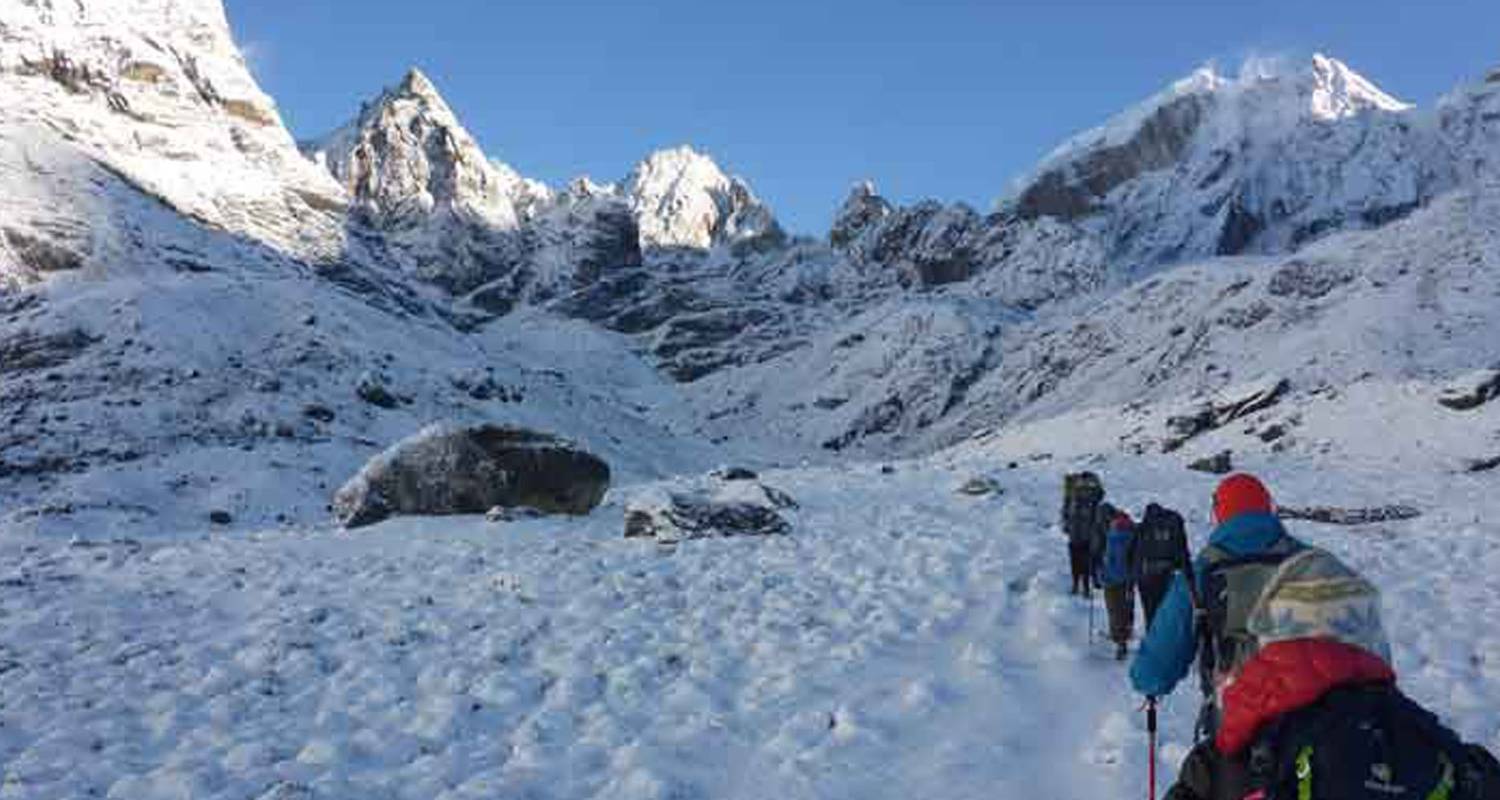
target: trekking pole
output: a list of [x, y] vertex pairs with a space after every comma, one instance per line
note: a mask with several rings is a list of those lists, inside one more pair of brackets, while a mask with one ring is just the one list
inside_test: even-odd
[[1157, 708], [1157, 699], [1153, 696], [1148, 696], [1146, 702], [1148, 737], [1148, 763], [1149, 787], [1148, 800], [1155, 800], [1156, 796]]
[[1089, 587], [1089, 647], [1094, 647], [1094, 597], [1097, 592], [1091, 587]]

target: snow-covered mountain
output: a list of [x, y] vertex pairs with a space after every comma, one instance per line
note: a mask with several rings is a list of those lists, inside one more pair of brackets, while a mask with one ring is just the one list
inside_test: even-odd
[[763, 249], [779, 246], [786, 238], [769, 208], [761, 203], [742, 179], [729, 177], [708, 157], [685, 146], [654, 153], [637, 165], [623, 182], [620, 192], [627, 198], [639, 221], [643, 246], [662, 248], [678, 247], [705, 250], [724, 245], [742, 248]]
[[[274, 102], [258, 88], [233, 41], [220, 0], [36, 0], [6, 3], [0, 10], [0, 123], [9, 131], [27, 130], [27, 139], [54, 138], [188, 217], [227, 232], [256, 239], [305, 261], [334, 261], [347, 250], [340, 215], [347, 200], [329, 175], [303, 159], [280, 119]], [[28, 267], [12, 252], [0, 275], [40, 272], [34, 263]], [[88, 249], [92, 243], [75, 241], [65, 247]], [[91, 253], [74, 251], [85, 262]]]
[[302, 146], [309, 158], [328, 169], [351, 197], [354, 224], [373, 233], [390, 257], [408, 273], [466, 299], [467, 311], [482, 315], [506, 311], [520, 302], [538, 302], [587, 287], [607, 272], [642, 265], [643, 252], [667, 252], [673, 262], [722, 248], [740, 254], [776, 249], [786, 241], [778, 222], [742, 179], [728, 177], [711, 158], [685, 146], [651, 153], [619, 183], [599, 184], [583, 176], [558, 191], [486, 156], [429, 79], [415, 68], [401, 82], [365, 104], [356, 118], [340, 129]]
[[[231, 442], [261, 452], [235, 415], [272, 405], [287, 414], [249, 426], [324, 468], [344, 469], [360, 446], [394, 437], [438, 414], [531, 419], [612, 451], [643, 475], [717, 453], [783, 454], [924, 452], [1000, 426], [1135, 402], [1178, 403], [1274, 371], [1300, 391], [1367, 378], [1433, 380], [1471, 365], [1490, 312], [1465, 300], [1492, 278], [1494, 167], [1500, 148], [1500, 81], [1493, 75], [1422, 111], [1395, 100], [1339, 62], [1321, 56], [1297, 68], [1250, 65], [1233, 79], [1205, 69], [1056, 150], [993, 214], [929, 200], [900, 208], [864, 182], [853, 188], [825, 241], [789, 239], [746, 183], [686, 146], [651, 154], [619, 181], [548, 187], [487, 156], [426, 76], [414, 70], [301, 155], [234, 48], [221, 7], [211, 0], [162, 0], [146, 5], [90, 0], [5, 7], [0, 36], [0, 180], [0, 285], [7, 286], [0, 329], [0, 404], [15, 428], [0, 455], [18, 497], [54, 497], [137, 463]], [[523, 395], [589, 413], [472, 401], [465, 352]], [[590, 342], [597, 355], [555, 375], [533, 354], [556, 352], [554, 337]], [[125, 386], [153, 388], [159, 425], [114, 409]], [[298, 312], [265, 316], [251, 336], [225, 333], [257, 303]], [[394, 386], [395, 408], [367, 407], [357, 390], [373, 381]], [[630, 456], [647, 429], [685, 459]], [[338, 351], [302, 374], [336, 318]], [[217, 362], [263, 362], [255, 380]], [[297, 418], [304, 406], [332, 409], [331, 422]], [[76, 384], [90, 370], [136, 378]], [[371, 360], [369, 341], [385, 342], [392, 358]], [[1350, 356], [1357, 338], [1385, 343]], [[167, 365], [193, 363], [191, 383]], [[232, 342], [260, 341], [258, 357]]]
[[1232, 79], [1206, 67], [1096, 129], [1076, 136], [1046, 158], [1002, 205], [1024, 218], [1046, 216], [1077, 221], [1101, 239], [1114, 259], [1136, 272], [1156, 265], [1216, 255], [1283, 252], [1335, 230], [1376, 227], [1410, 212], [1454, 184], [1450, 160], [1433, 133], [1429, 117], [1386, 94], [1341, 62], [1319, 55], [1303, 66], [1251, 61]]

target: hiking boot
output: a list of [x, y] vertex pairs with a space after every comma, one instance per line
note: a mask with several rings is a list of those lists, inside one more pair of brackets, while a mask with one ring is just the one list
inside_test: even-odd
[[1126, 661], [1128, 650], [1127, 644], [1123, 643], [1117, 643], [1116, 656], [1116, 661]]

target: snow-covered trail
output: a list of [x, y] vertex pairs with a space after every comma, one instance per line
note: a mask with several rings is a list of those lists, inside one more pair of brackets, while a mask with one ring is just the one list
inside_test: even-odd
[[[1144, 791], [1146, 742], [1138, 702], [1106, 645], [1088, 645], [1088, 604], [1067, 594], [1064, 545], [1054, 523], [1059, 466], [994, 471], [1008, 489], [1001, 498], [973, 499], [953, 491], [981, 462], [903, 463], [889, 476], [875, 468], [809, 469], [766, 475], [803, 502], [793, 536], [690, 542], [671, 551], [619, 538], [622, 493], [588, 520], [495, 526], [473, 519], [399, 521], [355, 534], [286, 530], [257, 536], [111, 543], [0, 537], [0, 790], [0, 797], [233, 798], [829, 798], [1132, 797]], [[1493, 525], [1443, 531], [1406, 523], [1389, 532], [1298, 530], [1344, 552], [1383, 586], [1404, 683], [1472, 738], [1500, 745], [1500, 657], [1491, 620], [1499, 607]], [[1135, 507], [1149, 495], [1194, 513], [1203, 481], [1125, 461], [1102, 468], [1120, 498]], [[1191, 685], [1168, 699], [1163, 721], [1163, 783], [1184, 753], [1196, 704]]]

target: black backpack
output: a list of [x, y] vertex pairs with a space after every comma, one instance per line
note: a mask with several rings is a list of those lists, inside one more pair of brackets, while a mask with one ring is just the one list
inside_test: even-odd
[[1184, 566], [1188, 559], [1188, 548], [1184, 521], [1179, 513], [1152, 503], [1147, 506], [1137, 531], [1135, 559], [1141, 576], [1148, 577], [1167, 574]]
[[1494, 759], [1481, 748], [1465, 745], [1433, 715], [1388, 684], [1344, 686], [1328, 693], [1321, 701], [1284, 716], [1261, 732], [1245, 754], [1246, 791], [1232, 790], [1236, 797], [1280, 800], [1491, 800], [1500, 789], [1493, 781]]
[[1105, 495], [1102, 481], [1096, 473], [1091, 472], [1069, 473], [1064, 476], [1064, 497], [1062, 513], [1063, 528], [1071, 540], [1084, 541], [1092, 539], [1100, 505]]

